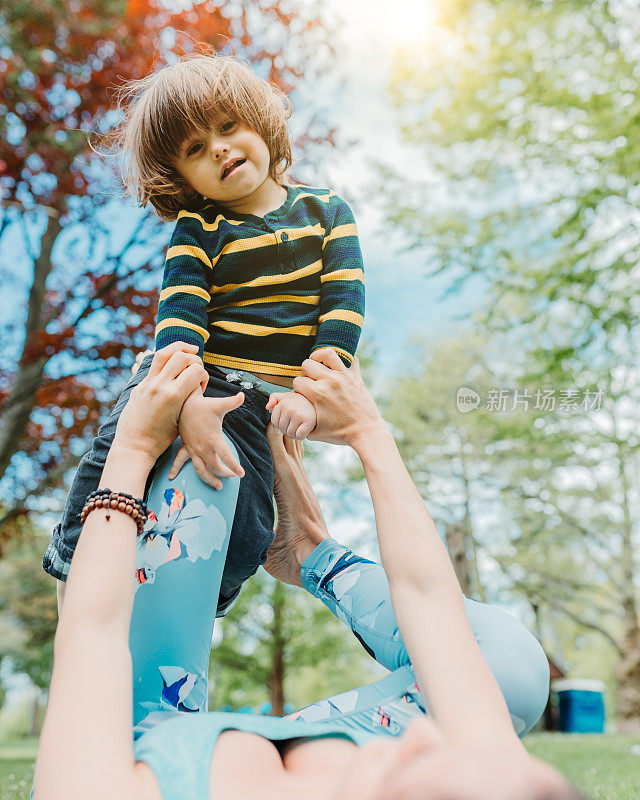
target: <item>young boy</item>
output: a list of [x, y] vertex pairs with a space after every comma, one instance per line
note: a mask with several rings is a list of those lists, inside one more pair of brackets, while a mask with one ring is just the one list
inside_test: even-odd
[[[174, 478], [189, 457], [202, 480], [219, 489], [219, 476], [242, 475], [217, 615], [227, 613], [243, 582], [265, 561], [273, 536], [273, 469], [265, 431], [270, 418], [286, 434], [302, 440], [315, 428], [313, 404], [290, 389], [304, 359], [316, 348], [331, 347], [350, 365], [358, 343], [365, 308], [362, 259], [353, 216], [347, 204], [328, 189], [285, 185], [282, 178], [291, 161], [286, 102], [280, 93], [233, 57], [191, 55], [141, 80], [128, 84], [120, 95], [126, 117], [115, 138], [130, 159], [124, 181], [142, 206], [150, 201], [162, 219], [178, 220], [167, 253], [156, 327], [156, 349], [177, 341], [196, 344], [209, 374], [208, 385], [193, 393], [184, 404], [179, 423], [182, 444], [169, 477]], [[64, 582], [81, 529], [80, 514], [88, 494], [97, 488], [116, 424], [132, 388], [145, 377], [152, 357], [146, 357], [79, 466], [62, 517], [42, 560], [45, 571]], [[223, 430], [237, 448], [239, 464], [222, 436]], [[143, 568], [137, 571], [140, 583], [154, 576]]]

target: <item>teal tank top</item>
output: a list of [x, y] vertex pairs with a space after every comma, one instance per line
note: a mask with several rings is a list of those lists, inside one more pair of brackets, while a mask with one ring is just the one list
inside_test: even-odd
[[135, 729], [138, 736], [134, 743], [135, 760], [145, 762], [154, 772], [162, 793], [163, 800], [210, 800], [210, 770], [211, 760], [218, 737], [224, 730], [239, 730], [257, 734], [273, 742], [291, 739], [335, 737], [348, 739], [358, 745], [365, 744], [377, 735], [357, 724], [346, 724], [339, 720], [311, 723], [300, 720], [248, 714], [211, 712], [195, 714], [156, 712], [151, 714]]

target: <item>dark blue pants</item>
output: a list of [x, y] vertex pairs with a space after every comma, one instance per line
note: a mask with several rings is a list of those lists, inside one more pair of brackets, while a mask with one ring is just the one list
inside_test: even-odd
[[[227, 414], [223, 421], [223, 430], [235, 446], [245, 476], [241, 479], [239, 492], [221, 585], [217, 615], [223, 616], [239, 593], [242, 583], [253, 574], [266, 559], [268, 549], [273, 539], [274, 514], [273, 501], [273, 465], [265, 430], [271, 416], [265, 408], [268, 396], [256, 389], [244, 389], [245, 401], [241, 407]], [[80, 515], [88, 494], [97, 489], [108, 452], [114, 437], [117, 422], [133, 388], [147, 375], [153, 356], [148, 355], [119, 398], [107, 421], [101, 426], [89, 452], [81, 460], [68, 495], [61, 521], [54, 529], [51, 541], [43, 555], [43, 569], [55, 578], [65, 581], [81, 529]], [[240, 389], [237, 385], [228, 381], [223, 372], [212, 366], [206, 366], [210, 377], [205, 393], [206, 397], [223, 397], [235, 395]], [[179, 486], [180, 475], [174, 485]]]

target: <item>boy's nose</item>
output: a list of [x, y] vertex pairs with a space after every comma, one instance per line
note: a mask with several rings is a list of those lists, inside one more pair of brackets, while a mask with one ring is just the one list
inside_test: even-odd
[[211, 148], [211, 152], [215, 159], [218, 159], [229, 154], [229, 145], [226, 143], [218, 141], [212, 141]]

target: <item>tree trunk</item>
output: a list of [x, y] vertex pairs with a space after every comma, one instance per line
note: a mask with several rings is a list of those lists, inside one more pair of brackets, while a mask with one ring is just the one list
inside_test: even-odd
[[484, 588], [480, 579], [477, 560], [477, 544], [474, 534], [471, 513], [471, 489], [467, 459], [462, 447], [459, 453], [462, 461], [462, 477], [464, 492], [464, 517], [461, 521], [464, 547], [467, 564], [467, 572], [469, 585], [464, 594], [474, 593], [482, 602], [486, 602]]
[[[636, 616], [634, 623], [628, 622], [623, 640], [621, 644], [622, 656], [616, 668], [616, 675], [618, 682], [618, 702], [619, 732], [640, 734], [640, 632]], [[631, 615], [630, 611], [625, 614], [630, 620]]]
[[462, 521], [457, 521], [452, 523], [445, 523], [445, 533], [449, 555], [462, 590], [463, 594], [469, 594], [471, 589], [471, 581], [469, 571], [469, 565], [467, 557], [466, 546], [465, 527]]
[[[542, 722], [542, 730], [549, 731], [557, 730], [557, 726], [554, 711], [551, 700], [552, 696], [551, 691], [543, 713]], [[542, 633], [541, 610], [540, 605], [535, 602], [531, 603], [535, 621], [535, 635], [541, 645], [543, 640]]]
[[282, 621], [285, 598], [282, 586], [278, 581], [275, 586], [272, 598], [273, 602], [273, 622], [271, 630], [272, 638], [272, 663], [269, 684], [269, 691], [271, 706], [270, 714], [276, 716], [283, 716], [285, 703], [284, 688], [285, 667], [284, 650], [285, 643], [282, 631]]
[[618, 462], [622, 496], [623, 521], [620, 532], [622, 539], [621, 551], [622, 583], [622, 606], [624, 617], [624, 634], [620, 644], [621, 658], [616, 670], [616, 675], [618, 682], [618, 713], [621, 732], [640, 733], [640, 623], [635, 584], [637, 571], [633, 542], [633, 522], [629, 503], [630, 489], [624, 451], [617, 430], [617, 421], [614, 416], [614, 436], [618, 446]]
[[34, 274], [29, 296], [25, 340], [14, 386], [3, 410], [3, 426], [0, 435], [0, 480], [3, 477], [12, 457], [19, 448], [20, 442], [35, 402], [36, 393], [42, 381], [43, 372], [49, 357], [43, 355], [35, 358], [28, 355], [34, 344], [34, 338], [42, 329], [45, 288], [47, 278], [52, 268], [51, 254], [56, 239], [62, 228], [58, 215], [49, 214], [47, 218], [47, 227], [41, 242], [41, 251], [34, 263]]
[[40, 706], [40, 692], [38, 692], [33, 701], [29, 732], [29, 737], [34, 737], [38, 736], [40, 732], [39, 728]]

